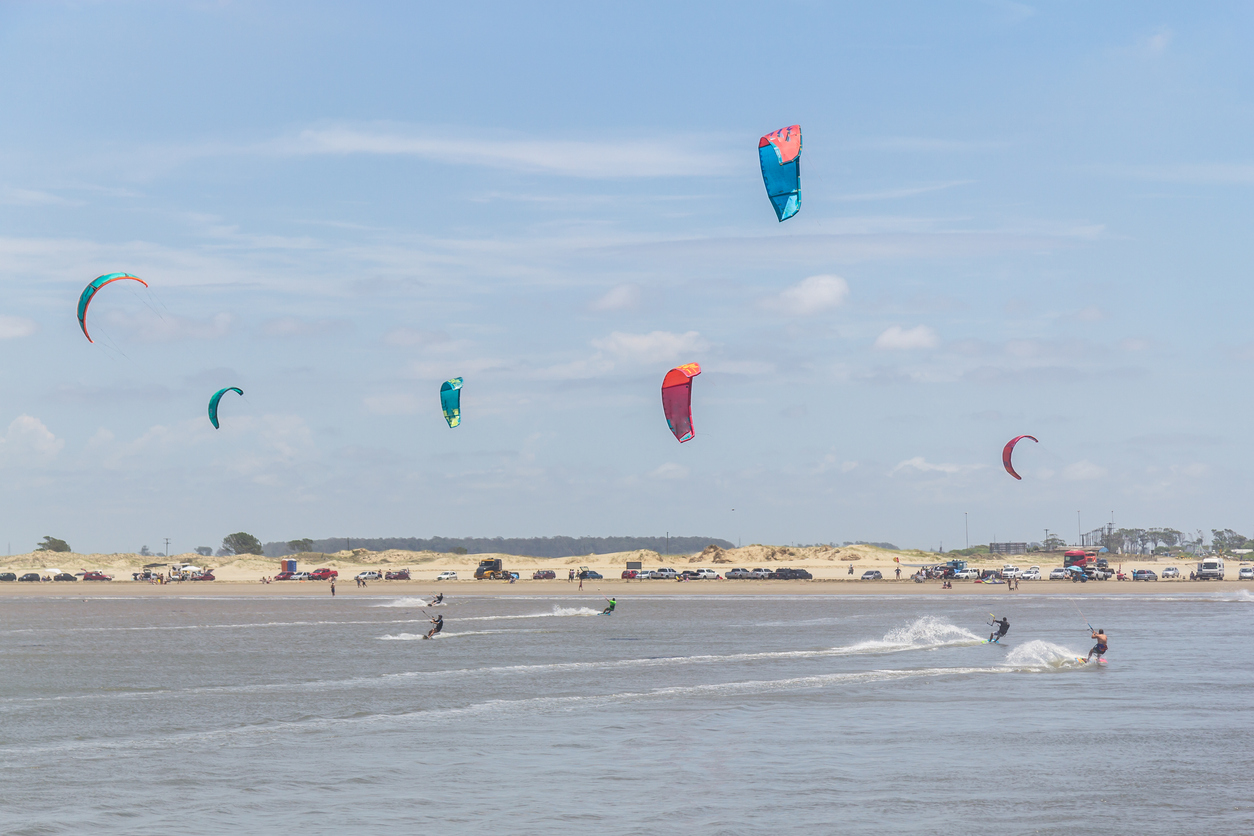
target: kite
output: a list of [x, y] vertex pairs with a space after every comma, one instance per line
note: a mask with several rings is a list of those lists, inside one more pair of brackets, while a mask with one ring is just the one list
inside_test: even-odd
[[460, 393], [463, 383], [463, 378], [459, 377], [445, 381], [441, 386], [440, 393], [441, 404], [444, 417], [450, 428], [458, 427], [461, 419], [460, 412]]
[[1035, 437], [1028, 435], [1022, 435], [1014, 438], [1007, 443], [1003, 449], [1002, 457], [1004, 466], [1007, 472], [1017, 480], [1021, 480], [1021, 478], [1014, 469], [1012, 465], [1012, 454], [1015, 447], [1018, 442], [1023, 439], [1029, 439], [1034, 442], [1039, 443]]
[[760, 163], [765, 187], [780, 222], [790, 218], [798, 212], [801, 204], [800, 181], [800, 156], [802, 145], [800, 125], [792, 125], [761, 137], [759, 144]]
[[211, 397], [208, 407], [208, 414], [211, 422], [215, 429], [219, 429], [218, 409], [219, 403], [224, 394], [229, 391], [233, 391], [243, 396], [243, 390], [237, 387], [227, 387], [218, 391]]
[[664, 378], [661, 391], [664, 410], [668, 426], [679, 442], [683, 443], [693, 438], [695, 434], [692, 423], [691, 406], [691, 394], [692, 378], [702, 373], [699, 363], [691, 363], [680, 366], [669, 371]]
[[112, 273], [100, 276], [89, 283], [80, 296], [77, 313], [81, 329], [90, 342], [94, 342], [88, 333], [85, 322], [88, 307], [97, 292], [106, 285], [114, 281], [127, 279], [137, 281], [147, 287], [147, 283], [138, 277], [125, 273]]

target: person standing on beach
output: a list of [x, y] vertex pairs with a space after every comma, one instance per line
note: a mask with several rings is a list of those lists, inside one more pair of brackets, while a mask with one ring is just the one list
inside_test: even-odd
[[1008, 632], [1010, 627], [1009, 622], [1007, 617], [1003, 616], [1001, 620], [993, 619], [992, 626], [1000, 625], [996, 631], [989, 636], [988, 643], [999, 643], [1001, 637], [1004, 637]]
[[585, 574], [582, 570], [578, 573], [579, 581], [579, 585], [578, 589], [581, 590], [583, 589], [583, 583], [585, 578]]
[[1108, 648], [1108, 639], [1103, 629], [1097, 629], [1092, 631], [1091, 637], [1096, 640], [1096, 644], [1090, 651], [1085, 660], [1087, 663], [1096, 652], [1100, 660], [1105, 654]]
[[571, 567], [568, 574], [568, 582], [573, 582], [575, 574], [575, 570]]
[[335, 580], [331, 579], [330, 583], [330, 587], [331, 597], [335, 597], [336, 593]]
[[900, 566], [897, 566], [895, 570], [895, 575], [896, 579], [900, 580], [901, 570]]

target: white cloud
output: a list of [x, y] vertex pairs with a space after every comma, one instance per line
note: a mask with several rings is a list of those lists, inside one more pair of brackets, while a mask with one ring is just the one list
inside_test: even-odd
[[384, 342], [390, 346], [403, 347], [424, 346], [428, 347], [450, 342], [450, 336], [444, 332], [432, 331], [422, 331], [403, 327], [391, 330], [384, 338]]
[[920, 472], [939, 472], [949, 474], [957, 473], [967, 469], [973, 469], [982, 466], [967, 466], [944, 463], [933, 464], [928, 462], [922, 457], [914, 457], [898, 463], [890, 472], [891, 476], [902, 470], [908, 469]]
[[411, 415], [419, 413], [420, 405], [417, 396], [411, 393], [389, 393], [380, 395], [369, 396], [364, 399], [364, 405], [370, 413], [380, 415]]
[[886, 350], [904, 350], [934, 348], [938, 343], [938, 338], [934, 330], [922, 324], [911, 329], [904, 329], [899, 326], [892, 326], [879, 335], [874, 344], [875, 349]]
[[713, 370], [723, 374], [754, 376], [773, 374], [776, 370], [775, 364], [769, 362], [748, 360], [744, 361], [733, 361], [719, 362], [715, 365], [708, 366]]
[[281, 317], [265, 322], [261, 328], [263, 334], [272, 337], [290, 337], [309, 336], [328, 333], [348, 328], [348, 323], [342, 320], [322, 320], [308, 321], [293, 317]]
[[28, 206], [49, 206], [53, 205], [68, 206], [83, 206], [83, 201], [69, 200], [47, 192], [11, 187], [0, 187], [0, 203], [9, 205]]
[[294, 139], [277, 141], [269, 146], [270, 150], [293, 154], [368, 154], [413, 156], [451, 165], [471, 165], [590, 178], [618, 178], [677, 176], [702, 177], [734, 171], [737, 162], [725, 154], [709, 152], [709, 144], [694, 137], [687, 141], [669, 138], [665, 141], [651, 140], [584, 141], [561, 139], [475, 139], [459, 131], [362, 129], [343, 126], [304, 130]]
[[649, 477], [654, 479], [673, 480], [678, 480], [687, 478], [689, 474], [689, 469], [682, 465], [675, 463], [669, 462], [660, 466], [649, 473]]
[[[105, 324], [109, 327], [127, 331], [138, 339], [154, 342], [163, 342], [188, 339], [216, 339], [229, 335], [234, 318], [229, 313], [219, 313], [208, 320], [197, 320], [169, 315], [154, 315], [147, 313], [130, 314], [120, 311], [110, 311], [104, 318]], [[88, 326], [93, 338], [99, 343], [101, 336], [89, 321]]]
[[1062, 472], [1063, 478], [1074, 481], [1089, 481], [1099, 479], [1107, 475], [1107, 470], [1086, 460], [1081, 460], [1065, 467]]
[[1145, 48], [1152, 54], [1161, 54], [1171, 45], [1174, 35], [1171, 29], [1164, 28], [1148, 38], [1145, 42]]
[[843, 303], [849, 292], [848, 284], [842, 277], [831, 275], [815, 275], [807, 278], [781, 292], [778, 296], [764, 301], [762, 306], [788, 315], [799, 316], [813, 315], [834, 309]]
[[0, 458], [6, 464], [30, 464], [44, 462], [56, 457], [64, 447], [65, 441], [58, 438], [37, 418], [23, 413], [13, 420], [5, 433], [0, 439]]
[[1091, 322], [1101, 321], [1107, 318], [1107, 314], [1101, 309], [1095, 306], [1091, 306], [1078, 311], [1077, 318], [1082, 321]]
[[32, 320], [26, 318], [6, 315], [0, 315], [0, 339], [12, 339], [25, 337], [34, 334], [38, 329], [38, 325]]
[[[641, 363], [672, 362], [706, 350], [709, 344], [695, 330], [679, 334], [662, 331], [654, 331], [647, 334], [632, 334], [614, 331], [607, 338], [592, 341], [593, 346], [624, 361]], [[683, 362], [692, 362], [691, 358]]]
[[640, 286], [633, 284], [623, 284], [613, 288], [590, 304], [590, 308], [595, 311], [611, 311], [630, 310], [635, 308], [639, 305], [641, 294]]

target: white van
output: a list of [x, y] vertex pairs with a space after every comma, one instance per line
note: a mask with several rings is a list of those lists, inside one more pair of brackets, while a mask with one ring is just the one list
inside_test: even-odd
[[1224, 580], [1224, 562], [1222, 558], [1211, 557], [1203, 559], [1199, 565], [1197, 576], [1199, 580]]

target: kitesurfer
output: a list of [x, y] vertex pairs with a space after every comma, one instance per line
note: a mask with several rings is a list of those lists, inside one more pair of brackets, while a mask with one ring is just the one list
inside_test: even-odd
[[1107, 651], [1108, 647], [1107, 642], [1107, 637], [1103, 630], [1099, 628], [1092, 631], [1091, 637], [1096, 640], [1096, 644], [1090, 651], [1085, 660], [1087, 663], [1096, 652], [1099, 661]]
[[430, 621], [434, 625], [426, 636], [427, 639], [431, 639], [437, 634], [441, 632], [443, 627], [443, 619], [442, 615], [438, 614]]
[[1002, 619], [994, 619], [991, 625], [999, 625], [997, 630], [994, 633], [990, 634], [989, 643], [999, 643], [1001, 637], [1004, 637], [1008, 632], [1010, 628], [1009, 622], [1007, 617], [1003, 616]]
[[444, 597], [442, 593], [438, 593], [435, 597], [431, 603], [434, 605], [441, 604]]
[[616, 600], [613, 598], [606, 598], [608, 605], [602, 612], [602, 614], [611, 614], [614, 610], [616, 606]]

